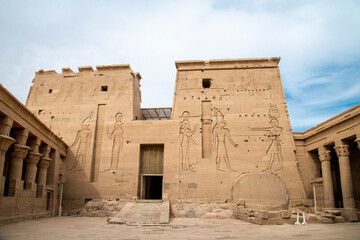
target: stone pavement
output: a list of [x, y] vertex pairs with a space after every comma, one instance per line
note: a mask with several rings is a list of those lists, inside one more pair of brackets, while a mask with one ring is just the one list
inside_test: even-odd
[[66, 239], [89, 240], [123, 239], [129, 240], [150, 239], [163, 240], [190, 239], [202, 239], [206, 240], [213, 239], [299, 239], [305, 240], [310, 239], [360, 239], [360, 223], [318, 224], [310, 224], [302, 226], [285, 224], [283, 225], [257, 225], [234, 219], [212, 219], [190, 218], [174, 218], [169, 224], [160, 226], [132, 226], [116, 224], [108, 224], [105, 217], [56, 217], [52, 218], [45, 218], [0, 226], [0, 240], [49, 240]]

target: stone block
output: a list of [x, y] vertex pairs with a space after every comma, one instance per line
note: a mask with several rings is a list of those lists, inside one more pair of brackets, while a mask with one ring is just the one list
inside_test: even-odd
[[320, 216], [319, 222], [322, 223], [334, 223], [334, 222], [333, 218], [321, 217]]
[[342, 215], [347, 222], [351, 222], [358, 221], [359, 219], [357, 214], [357, 210], [352, 208], [345, 208], [341, 210], [343, 211], [342, 212], [341, 217]]
[[247, 214], [249, 209], [247, 208], [238, 208], [238, 213], [241, 214]]
[[332, 213], [328, 213], [324, 212], [319, 215], [322, 217], [329, 218], [333, 218], [336, 216]]
[[289, 210], [282, 210], [278, 211], [280, 212], [280, 217], [283, 219], [289, 219], [291, 216], [291, 211]]
[[334, 223], [344, 223], [345, 221], [344, 217], [342, 216], [335, 216], [333, 220], [334, 220]]
[[280, 217], [280, 212], [278, 211], [268, 211], [268, 217], [271, 218], [279, 219]]
[[268, 211], [260, 210], [258, 211], [257, 212], [257, 216], [258, 218], [267, 219], [269, 218], [268, 213]]
[[338, 209], [324, 209], [323, 212], [328, 213], [334, 214], [336, 216], [340, 216], [342, 212], [342, 210]]

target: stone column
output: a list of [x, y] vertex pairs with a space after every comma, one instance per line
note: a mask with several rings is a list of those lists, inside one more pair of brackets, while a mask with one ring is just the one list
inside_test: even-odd
[[39, 163], [38, 162], [37, 181], [37, 197], [40, 198], [44, 196], [45, 188], [46, 187], [47, 173], [48, 168], [52, 160], [53, 159], [49, 158], [50, 146], [46, 145], [47, 146], [42, 146], [40, 149], [40, 151], [43, 155], [43, 157], [41, 157]]
[[36, 186], [35, 182], [37, 170], [37, 165], [42, 154], [39, 153], [40, 139], [36, 137], [28, 139], [28, 144], [31, 148], [32, 149], [28, 156], [25, 160], [26, 165], [25, 166], [25, 174], [24, 178], [25, 182], [25, 189], [29, 189], [35, 191], [36, 191]]
[[42, 154], [38, 153], [30, 152], [28, 157], [25, 160], [26, 165], [25, 168], [25, 174], [24, 178], [25, 182], [25, 189], [36, 190], [36, 186], [35, 182], [37, 170], [37, 165]]
[[6, 152], [9, 148], [15, 141], [16, 140], [10, 137], [9, 138], [9, 134], [13, 123], [13, 120], [6, 116], [7, 117], [3, 117], [0, 121], [0, 199], [3, 195], [4, 191], [5, 178], [3, 176], [5, 160], [5, 156]]
[[357, 221], [357, 217], [355, 207], [355, 201], [353, 191], [352, 177], [349, 157], [350, 153], [349, 150], [349, 146], [344, 144], [340, 144], [342, 145], [337, 145], [333, 148], [335, 149], [339, 159], [340, 173], [341, 184], [343, 200], [344, 208], [343, 213], [345, 220], [350, 221]]
[[23, 162], [30, 149], [30, 147], [26, 146], [26, 142], [29, 132], [25, 129], [14, 129], [13, 134], [16, 140], [16, 144], [14, 146], [14, 150], [11, 154], [10, 166], [9, 167], [8, 177], [9, 181], [8, 196], [15, 196], [17, 190], [22, 189], [23, 189], [23, 183], [21, 179], [22, 177]]
[[334, 208], [335, 206], [333, 184], [331, 172], [331, 151], [324, 147], [320, 148], [319, 149], [319, 158], [321, 162], [322, 174], [323, 183], [324, 191], [325, 208]]

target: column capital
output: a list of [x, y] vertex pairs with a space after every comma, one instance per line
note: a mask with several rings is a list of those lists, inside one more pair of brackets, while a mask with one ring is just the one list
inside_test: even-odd
[[349, 156], [350, 152], [349, 151], [349, 146], [347, 145], [342, 144], [344, 145], [338, 145], [334, 147], [335, 150], [338, 156], [338, 157], [345, 156]]
[[26, 145], [27, 137], [28, 139], [29, 131], [27, 129], [23, 128], [13, 128], [13, 135], [15, 139], [17, 144], [22, 145]]
[[44, 157], [42, 158], [49, 158], [49, 155], [51, 148], [50, 146], [46, 144], [47, 145], [41, 145], [39, 149], [41, 154], [43, 154]]
[[359, 150], [360, 148], [360, 136], [356, 139], [355, 138], [355, 142], [357, 143]]
[[41, 168], [47, 169], [52, 161], [52, 159], [50, 158], [42, 157], [39, 162], [38, 167]]
[[329, 150], [325, 150], [325, 149], [321, 151], [319, 151], [319, 158], [321, 162], [326, 161], [330, 161], [331, 159], [331, 151]]
[[15, 139], [12, 138], [5, 135], [0, 135], [0, 151], [2, 151], [6, 152], [13, 143], [15, 143]]
[[35, 153], [39, 153], [39, 149], [41, 141], [40, 138], [36, 137], [30, 137], [27, 142], [27, 144], [30, 148], [31, 146], [32, 151], [31, 152]]
[[10, 117], [6, 116], [5, 116], [1, 118], [0, 119], [0, 135], [2, 135], [9, 136], [10, 132], [11, 129], [13, 125], [13, 121]]
[[24, 159], [28, 153], [31, 148], [27, 146], [23, 145], [15, 144], [14, 146], [14, 150], [11, 154], [11, 157], [15, 158], [19, 158]]
[[28, 157], [25, 160], [26, 163], [35, 164], [37, 164], [38, 163], [40, 158], [43, 155], [39, 153], [36, 153], [30, 152]]

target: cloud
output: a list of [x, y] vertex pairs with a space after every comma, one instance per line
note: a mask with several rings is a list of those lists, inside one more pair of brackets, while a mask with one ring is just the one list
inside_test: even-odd
[[305, 130], [332, 116], [347, 107], [358, 104], [360, 48], [357, 47], [360, 40], [360, 33], [356, 30], [360, 24], [360, 3], [356, 1], [240, 1], [112, 1], [103, 2], [93, 1], [11, 1], [0, 3], [0, 28], [4, 37], [0, 40], [1, 83], [24, 103], [35, 71], [42, 69], [54, 69], [60, 72], [62, 67], [71, 67], [74, 71], [79, 66], [129, 63], [134, 71], [140, 72], [143, 78], [142, 83], [142, 107], [161, 107], [172, 106], [173, 95], [176, 73], [174, 61], [181, 60], [265, 57], [281, 56], [280, 69], [287, 98], [293, 130]]

